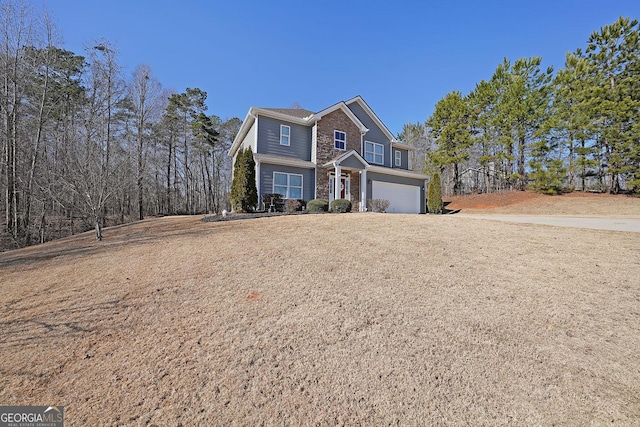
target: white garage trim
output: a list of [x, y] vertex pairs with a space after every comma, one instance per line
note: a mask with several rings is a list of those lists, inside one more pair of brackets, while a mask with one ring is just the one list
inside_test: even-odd
[[391, 183], [379, 181], [372, 181], [372, 198], [387, 200], [390, 202], [387, 212], [394, 213], [420, 213], [420, 200], [421, 188], [418, 186], [402, 184]]

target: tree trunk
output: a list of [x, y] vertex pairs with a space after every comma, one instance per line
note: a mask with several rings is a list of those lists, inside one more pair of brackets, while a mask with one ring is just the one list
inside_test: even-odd
[[584, 138], [582, 138], [581, 141], [581, 145], [582, 151], [581, 149], [582, 163], [582, 192], [586, 191], [586, 164], [585, 143], [586, 145]]
[[95, 228], [96, 240], [101, 241], [102, 239], [102, 230], [99, 217], [97, 218], [95, 222]]
[[526, 175], [525, 164], [525, 153], [526, 141], [524, 136], [519, 137], [518, 155], [519, 153], [518, 166], [518, 179], [517, 186], [518, 190], [523, 191], [526, 189], [526, 180], [525, 173]]
[[138, 212], [139, 220], [144, 220], [144, 212], [143, 189], [143, 165], [143, 142], [142, 127], [141, 125], [138, 133], [137, 156], [137, 178], [138, 200]]
[[172, 143], [169, 139], [168, 150], [168, 156], [166, 168], [166, 214], [170, 214], [172, 210], [171, 207], [172, 206], [171, 201], [171, 174], [172, 152]]
[[574, 139], [573, 134], [571, 131], [569, 134], [569, 183], [570, 189], [573, 189], [574, 187], [575, 172], [574, 171]]

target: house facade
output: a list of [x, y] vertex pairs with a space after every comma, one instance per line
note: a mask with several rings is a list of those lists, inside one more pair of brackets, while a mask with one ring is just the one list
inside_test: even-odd
[[256, 184], [260, 204], [264, 194], [275, 193], [281, 194], [284, 199], [302, 199], [307, 201], [317, 198], [350, 200], [354, 210], [366, 211], [368, 200], [377, 199], [389, 200], [390, 204], [386, 212], [407, 213], [426, 213], [426, 176], [410, 169], [410, 152], [412, 148], [398, 141], [361, 97], [357, 96], [347, 101], [342, 101], [318, 112], [314, 112], [302, 109], [250, 108], [232, 145], [229, 154], [235, 160], [240, 148], [252, 148], [256, 165]]

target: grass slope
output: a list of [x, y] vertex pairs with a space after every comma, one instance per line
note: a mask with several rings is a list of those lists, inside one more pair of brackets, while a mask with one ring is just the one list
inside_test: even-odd
[[107, 230], [104, 242], [94, 242], [89, 234], [0, 255], [0, 404], [64, 404], [68, 425], [254, 425], [267, 424], [318, 425], [457, 424], [490, 425], [606, 424], [635, 425], [640, 424], [640, 285], [639, 234], [485, 222], [447, 216], [366, 214], [284, 216], [246, 221], [203, 223], [196, 218], [165, 218]]

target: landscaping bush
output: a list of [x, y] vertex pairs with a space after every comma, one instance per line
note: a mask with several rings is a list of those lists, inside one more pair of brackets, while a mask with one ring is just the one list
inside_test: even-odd
[[350, 212], [352, 208], [352, 204], [351, 201], [344, 199], [337, 199], [331, 202], [331, 211], [335, 213], [343, 213]]
[[389, 206], [390, 205], [390, 201], [385, 199], [370, 199], [367, 204], [368, 208], [369, 211], [374, 212], [386, 212], [386, 210]]
[[314, 199], [308, 202], [306, 207], [308, 212], [327, 212], [329, 207], [329, 202], [325, 199]]
[[288, 213], [293, 213], [297, 211], [300, 211], [304, 205], [304, 201], [303, 201], [296, 199], [287, 199], [285, 202], [285, 211]]
[[432, 177], [428, 185], [427, 200], [428, 213], [440, 214], [443, 213], [444, 205], [442, 199], [440, 174], [437, 172], [435, 172]]

